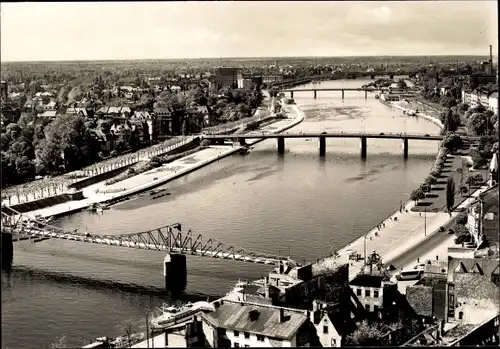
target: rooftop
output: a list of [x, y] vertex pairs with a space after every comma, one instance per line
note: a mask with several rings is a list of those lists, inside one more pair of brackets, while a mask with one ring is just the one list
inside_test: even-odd
[[382, 282], [385, 281], [389, 281], [389, 279], [384, 275], [374, 274], [376, 275], [370, 274], [363, 274], [359, 273], [353, 280], [349, 282], [350, 285], [355, 286], [369, 287], [380, 288], [382, 287]]
[[[293, 337], [308, 318], [307, 312], [294, 309], [271, 306], [253, 303], [239, 302], [235, 302], [227, 300], [220, 300], [219, 306], [215, 306], [216, 310], [210, 313], [202, 315], [204, 319], [216, 327], [224, 328], [263, 335], [269, 337], [284, 339], [289, 339]], [[284, 316], [283, 321], [280, 322], [280, 311], [283, 311]]]
[[422, 316], [431, 317], [433, 314], [433, 287], [429, 286], [417, 285], [413, 285], [415, 286], [408, 287], [406, 291], [406, 297], [409, 303], [418, 315]]

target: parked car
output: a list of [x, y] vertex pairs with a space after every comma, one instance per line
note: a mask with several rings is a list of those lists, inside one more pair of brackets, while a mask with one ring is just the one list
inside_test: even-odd
[[396, 275], [396, 280], [401, 281], [413, 280], [417, 280], [421, 278], [423, 275], [424, 271], [421, 269], [415, 269], [411, 270], [403, 270], [399, 271]]

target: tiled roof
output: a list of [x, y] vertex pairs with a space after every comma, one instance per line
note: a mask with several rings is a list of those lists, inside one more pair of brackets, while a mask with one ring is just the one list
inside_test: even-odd
[[[284, 308], [285, 321], [281, 322], [279, 320], [280, 309], [277, 307], [259, 305], [251, 303], [235, 302], [224, 300], [214, 312], [201, 315], [211, 324], [216, 327], [235, 330], [257, 334], [280, 339], [289, 339], [293, 337], [308, 318], [305, 312], [288, 308]], [[255, 318], [251, 318], [251, 313], [255, 314]]]
[[461, 259], [457, 258], [449, 257], [448, 262], [448, 275], [452, 274], [452, 272], [456, 270], [461, 264], [466, 269], [462, 272], [468, 273], [472, 272], [476, 264], [477, 264], [482, 271], [483, 275], [490, 276], [495, 270], [498, 267], [499, 263], [498, 259], [480, 258], [465, 258]]
[[429, 317], [433, 316], [433, 307], [432, 309], [433, 301], [433, 288], [430, 286], [426, 286], [416, 285], [407, 288], [406, 293], [406, 297], [409, 303], [418, 315]]
[[488, 244], [488, 246], [498, 246], [500, 241], [499, 242], [498, 231], [498, 214], [496, 214], [492, 220], [484, 219], [483, 220], [483, 232], [485, 236], [485, 238]]

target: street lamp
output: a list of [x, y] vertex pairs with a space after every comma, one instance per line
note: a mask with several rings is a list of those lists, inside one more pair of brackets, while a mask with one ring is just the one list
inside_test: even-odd
[[362, 118], [360, 121], [361, 134], [362, 132], [363, 134], [365, 130], [364, 129], [365, 123], [364, 123], [366, 118]]
[[407, 117], [405, 117], [404, 122], [404, 133], [406, 136], [406, 129]]
[[427, 211], [426, 207], [424, 207], [424, 236], [426, 236], [426, 211]]

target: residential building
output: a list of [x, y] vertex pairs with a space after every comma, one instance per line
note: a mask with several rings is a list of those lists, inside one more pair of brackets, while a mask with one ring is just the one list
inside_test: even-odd
[[498, 258], [458, 258], [448, 257], [448, 267], [446, 317], [446, 322], [459, 322], [465, 324], [479, 324], [498, 315], [499, 309], [499, 291], [500, 271]]
[[329, 303], [318, 301], [313, 301], [313, 309], [310, 315], [310, 321], [313, 323], [320, 342], [323, 347], [342, 347], [344, 344], [344, 340], [347, 335], [353, 332], [356, 328], [355, 320], [348, 316], [343, 315], [339, 303]]
[[490, 75], [483, 73], [474, 73], [469, 76], [469, 84], [474, 85], [485, 85], [489, 83], [496, 83], [496, 75]]
[[86, 108], [72, 107], [68, 107], [65, 112], [66, 114], [70, 114], [88, 116], [87, 110]]
[[221, 67], [216, 70], [214, 83], [217, 89], [226, 88], [243, 88], [243, 79], [241, 69], [237, 68], [233, 68]]
[[210, 347], [294, 347], [319, 346], [319, 340], [315, 328], [309, 319], [308, 311], [246, 302], [237, 302], [226, 300], [214, 301], [215, 311], [208, 313], [201, 314], [201, 319], [203, 323], [203, 331], [206, 342]]
[[414, 285], [406, 288], [406, 297], [409, 303], [415, 311], [418, 316], [426, 323], [431, 323], [436, 319], [440, 320], [445, 318], [446, 289], [447, 281], [447, 261], [429, 260], [426, 264], [423, 277]]
[[489, 101], [488, 102], [488, 109], [492, 111], [494, 114], [498, 115], [498, 92], [494, 92], [488, 97]]
[[[480, 195], [477, 201], [469, 207], [466, 226], [471, 234], [474, 242], [478, 248], [483, 248], [489, 246], [498, 246], [499, 243], [498, 238], [498, 210], [499, 212], [498, 203], [499, 196], [498, 184], [495, 185]], [[494, 157], [496, 159], [496, 153]], [[492, 164], [494, 165], [493, 159]]]

